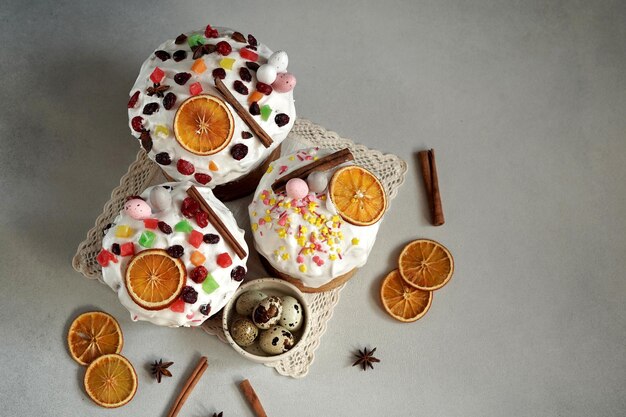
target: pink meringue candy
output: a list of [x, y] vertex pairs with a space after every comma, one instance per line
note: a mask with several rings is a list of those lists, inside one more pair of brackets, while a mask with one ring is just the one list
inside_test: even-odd
[[292, 178], [287, 182], [285, 187], [287, 196], [293, 199], [301, 199], [307, 196], [309, 192], [309, 188], [307, 182], [299, 178]]
[[134, 198], [127, 201], [124, 206], [124, 210], [128, 215], [134, 219], [141, 220], [146, 219], [150, 217], [152, 213], [151, 207], [143, 200], [138, 198]]
[[286, 93], [292, 91], [296, 85], [297, 81], [295, 76], [288, 72], [278, 73], [275, 80], [272, 84], [274, 90], [280, 93]]

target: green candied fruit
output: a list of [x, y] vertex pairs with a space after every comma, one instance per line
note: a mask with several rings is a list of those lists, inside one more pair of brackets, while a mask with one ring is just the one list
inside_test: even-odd
[[214, 291], [218, 288], [219, 288], [219, 285], [215, 280], [210, 273], [209, 273], [202, 285], [203, 290], [208, 294], [212, 293]]
[[188, 45], [192, 48], [198, 45], [202, 45], [205, 44], [205, 39], [203, 35], [199, 34], [195, 34], [190, 36], [187, 38]]
[[187, 220], [183, 220], [176, 224], [174, 228], [176, 232], [190, 233], [190, 232], [194, 230], [190, 223]]
[[263, 121], [267, 121], [269, 118], [272, 112], [272, 110], [270, 106], [266, 104], [261, 109], [261, 116]]
[[156, 236], [153, 232], [146, 230], [141, 235], [139, 239], [139, 244], [144, 247], [146, 248], [150, 248], [153, 246]]

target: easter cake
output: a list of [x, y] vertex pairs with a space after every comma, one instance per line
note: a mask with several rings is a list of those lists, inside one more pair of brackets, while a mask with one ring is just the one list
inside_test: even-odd
[[247, 249], [243, 231], [238, 226], [231, 212], [216, 198], [208, 187], [195, 187], [189, 182], [163, 184], [148, 188], [139, 196], [130, 197], [125, 203], [124, 208], [106, 231], [97, 260], [101, 266], [103, 281], [117, 293], [121, 303], [130, 311], [132, 321], [143, 320], [165, 326], [198, 326], [224, 306], [238, 288], [246, 273]]
[[294, 123], [296, 116], [293, 95], [296, 79], [287, 69], [289, 56], [283, 51], [273, 52], [253, 36], [222, 28], [214, 28], [209, 25], [204, 30], [188, 32], [161, 44], [143, 64], [130, 94], [128, 105], [129, 123], [133, 135], [138, 139], [150, 158], [156, 162], [170, 179], [177, 181], [189, 181], [212, 188], [216, 196], [223, 200], [231, 200], [252, 193], [269, 162], [280, 155], [280, 144], [286, 138]]
[[346, 149], [337, 152], [311, 147], [281, 158], [271, 163], [266, 173], [262, 178], [249, 207], [249, 212], [255, 247], [261, 256], [261, 260], [270, 274], [285, 279], [305, 292], [322, 292], [338, 287], [351, 278], [356, 270], [364, 265], [374, 244], [381, 221], [387, 206], [386, 194], [380, 182], [375, 175], [354, 163], [352, 154]]

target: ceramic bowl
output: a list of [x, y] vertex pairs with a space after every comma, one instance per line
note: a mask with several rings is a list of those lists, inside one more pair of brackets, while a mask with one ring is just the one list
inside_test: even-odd
[[[295, 286], [283, 280], [276, 278], [262, 278], [247, 282], [239, 287], [233, 296], [224, 308], [222, 316], [222, 326], [227, 340], [234, 350], [247, 359], [259, 363], [267, 363], [279, 361], [293, 354], [302, 348], [307, 337], [310, 331], [311, 323], [310, 307], [302, 292]], [[288, 351], [284, 353], [276, 355], [269, 355], [262, 351], [258, 345], [258, 340], [248, 347], [241, 347], [234, 341], [229, 331], [230, 325], [234, 320], [240, 317], [235, 308], [236, 302], [240, 295], [249, 290], [258, 290], [263, 292], [269, 296], [292, 296], [299, 302], [303, 309], [304, 319], [302, 327], [298, 331], [292, 332], [296, 341], [295, 345]]]

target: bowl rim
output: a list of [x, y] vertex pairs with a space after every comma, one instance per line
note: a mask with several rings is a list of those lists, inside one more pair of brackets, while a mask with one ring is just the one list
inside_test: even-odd
[[[305, 297], [303, 292], [294, 285], [282, 279], [273, 277], [263, 277], [248, 281], [239, 286], [227, 304], [224, 306], [222, 316], [222, 328], [229, 345], [242, 356], [253, 361], [263, 363], [267, 363], [279, 361], [290, 356], [302, 348], [303, 342], [308, 336], [310, 332], [312, 322], [309, 303]], [[305, 317], [303, 325], [302, 333], [297, 343], [288, 351], [277, 355], [269, 356], [263, 356], [255, 355], [245, 350], [236, 343], [233, 339], [228, 328], [228, 323], [232, 310], [237, 299], [240, 295], [254, 285], [262, 285], [265, 283], [276, 283], [292, 290], [297, 296], [298, 301], [301, 303]]]

